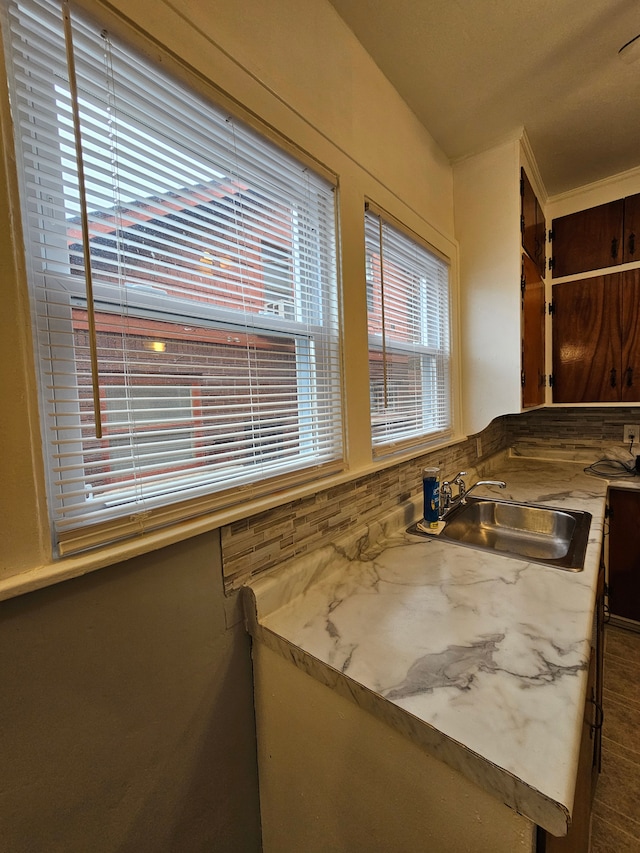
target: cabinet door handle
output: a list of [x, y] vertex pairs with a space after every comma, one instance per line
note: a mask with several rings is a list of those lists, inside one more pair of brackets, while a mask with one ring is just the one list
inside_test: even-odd
[[612, 368], [610, 372], [610, 386], [615, 389], [617, 382], [617, 372], [615, 368]]
[[611, 247], [611, 257], [613, 258], [617, 258], [618, 252], [618, 242], [617, 238], [613, 238], [612, 240]]
[[635, 235], [636, 234], [632, 233], [629, 235], [628, 242], [628, 254], [632, 256], [635, 252]]
[[632, 367], [628, 367], [625, 372], [626, 380], [625, 378], [626, 386], [628, 387], [632, 387], [633, 383], [633, 369]]
[[601, 705], [593, 697], [589, 700], [593, 704], [595, 711], [594, 718], [594, 722], [590, 725], [592, 737], [597, 731], [602, 730], [604, 719], [604, 711]]

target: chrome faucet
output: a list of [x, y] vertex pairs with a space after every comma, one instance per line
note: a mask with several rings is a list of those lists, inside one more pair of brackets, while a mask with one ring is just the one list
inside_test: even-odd
[[[503, 489], [507, 486], [505, 481], [491, 480], [479, 480], [468, 489], [463, 479], [467, 472], [461, 471], [455, 476], [451, 482], [446, 480], [442, 482], [440, 489], [440, 506], [439, 517], [441, 521], [454, 509], [461, 505], [466, 504], [467, 497], [478, 487], [483, 486], [496, 486]], [[458, 486], [458, 494], [454, 497], [452, 491], [452, 485]]]
[[469, 488], [461, 500], [461, 503], [466, 503], [466, 499], [472, 491], [478, 487], [483, 486], [496, 486], [502, 489], [506, 488], [506, 482], [501, 480], [479, 480]]
[[[467, 475], [467, 472], [461, 471], [453, 478], [452, 483], [446, 480], [442, 482], [440, 489], [440, 507], [439, 516], [440, 520], [461, 502], [466, 492], [466, 486], [463, 477]], [[452, 490], [452, 484], [458, 487], [458, 493], [454, 498]]]

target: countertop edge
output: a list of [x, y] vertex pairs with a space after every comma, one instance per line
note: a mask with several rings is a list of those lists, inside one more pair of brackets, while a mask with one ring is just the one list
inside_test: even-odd
[[249, 622], [248, 629], [254, 640], [260, 642], [318, 682], [377, 718], [416, 744], [431, 756], [439, 760], [510, 807], [516, 812], [557, 836], [565, 836], [570, 825], [570, 812], [563, 804], [550, 799], [508, 771], [441, 732], [436, 728], [307, 652], [269, 629], [261, 626], [256, 619]]

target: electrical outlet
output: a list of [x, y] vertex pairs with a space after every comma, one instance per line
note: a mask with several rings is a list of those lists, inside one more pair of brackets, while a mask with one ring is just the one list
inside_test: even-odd
[[640, 425], [634, 425], [624, 424], [623, 443], [630, 443], [632, 442], [640, 444]]

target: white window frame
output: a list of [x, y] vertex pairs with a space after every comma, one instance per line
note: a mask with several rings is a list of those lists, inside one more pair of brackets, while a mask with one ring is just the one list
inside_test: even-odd
[[[68, 494], [76, 493], [85, 467], [79, 404], [69, 389], [51, 382], [51, 371], [41, 359], [39, 376], [50, 510], [56, 555], [61, 556], [94, 547], [262, 494], [308, 481], [343, 469], [340, 353], [336, 243], [335, 179], [331, 233], [327, 235], [328, 220], [315, 220], [313, 201], [305, 211], [304, 222], [292, 206], [291, 244], [293, 273], [297, 280], [294, 311], [277, 312], [261, 311], [249, 315], [210, 303], [181, 300], [160, 285], [144, 281], [125, 286], [127, 317], [160, 319], [197, 324], [200, 329], [224, 330], [231, 336], [239, 334], [292, 340], [297, 379], [297, 421], [299, 433], [298, 456], [264, 467], [273, 454], [260, 438], [256, 442], [256, 469], [218, 487], [214, 471], [182, 476], [179, 488], [170, 486], [145, 496], [134, 485], [99, 502], [88, 487], [81, 510], [64, 512]], [[88, 296], [82, 276], [71, 274], [65, 215], [48, 209], [46, 181], [50, 181], [52, 197], [65, 198], [64, 190], [56, 189], [66, 168], [58, 158], [58, 174], [33, 178], [33, 162], [39, 156], [31, 151], [31, 164], [22, 163], [22, 198], [32, 301], [48, 307], [35, 320], [40, 352], [44, 341], [59, 362], [74, 360], [72, 314], [74, 307], [121, 313], [123, 305], [114, 299], [115, 288], [95, 275], [92, 292]], [[47, 440], [61, 415], [78, 426], [67, 431], [66, 459], [60, 463], [60, 448]], [[55, 218], [60, 228], [48, 228], [56, 245], [41, 251], [36, 220], [51, 222]], [[249, 147], [274, 146], [231, 116], [236, 129], [250, 139]], [[25, 7], [36, 12], [41, 0], [6, 0], [6, 8]], [[314, 193], [312, 164], [303, 159], [300, 168], [310, 176], [310, 196]], [[271, 178], [286, 193], [287, 177], [275, 170]], [[59, 113], [58, 97], [52, 84], [50, 114]], [[42, 0], [43, 7], [60, 7], [58, 0]], [[11, 11], [5, 11], [4, 32], [9, 31]], [[327, 265], [327, 248], [333, 240], [333, 260]], [[12, 95], [15, 104], [26, 98], [14, 88]], [[63, 468], [72, 472], [67, 483], [60, 472]], [[72, 10], [71, 20], [84, 19]], [[64, 381], [73, 383], [72, 371]], [[328, 175], [320, 168], [325, 184]], [[238, 433], [246, 428], [239, 423]]]
[[[365, 209], [365, 265], [367, 280], [367, 306], [369, 333], [370, 395], [373, 456], [385, 456], [418, 447], [425, 447], [450, 440], [454, 431], [454, 399], [452, 353], [452, 327], [453, 305], [451, 264], [448, 258], [372, 202], [367, 202]], [[412, 358], [418, 360], [421, 382], [419, 390], [412, 389], [405, 376], [393, 382], [396, 361], [409, 363]], [[393, 281], [401, 275], [408, 290], [414, 287], [418, 297], [418, 323], [410, 324], [411, 307], [405, 302], [402, 315], [400, 284]], [[393, 326], [398, 313], [408, 328], [405, 333], [394, 331]], [[382, 364], [382, 378], [377, 377], [376, 361]], [[393, 259], [385, 258], [385, 247]], [[406, 251], [410, 245], [413, 255]]]

